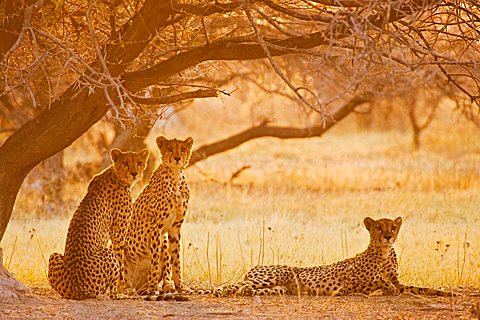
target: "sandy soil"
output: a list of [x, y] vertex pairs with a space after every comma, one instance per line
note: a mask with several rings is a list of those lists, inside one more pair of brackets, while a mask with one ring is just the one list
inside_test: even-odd
[[138, 319], [142, 320], [151, 319], [480, 319], [480, 296], [476, 294], [452, 298], [430, 297], [422, 297], [410, 295], [404, 295], [396, 297], [375, 296], [371, 297], [360, 296], [340, 297], [312, 297], [308, 296], [296, 297], [291, 296], [281, 297], [241, 297], [215, 298], [207, 296], [190, 296], [190, 301], [181, 302], [175, 301], [162, 301], [156, 302], [136, 300], [100, 300], [92, 299], [84, 301], [74, 301], [61, 299], [49, 289], [41, 288], [33, 288], [34, 295], [18, 298], [0, 298], [0, 319]]

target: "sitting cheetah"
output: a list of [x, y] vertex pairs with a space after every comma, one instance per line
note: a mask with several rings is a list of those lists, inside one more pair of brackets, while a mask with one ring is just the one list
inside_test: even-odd
[[[115, 290], [120, 277], [120, 263], [123, 259], [123, 249], [126, 230], [132, 211], [132, 203], [130, 188], [138, 176], [144, 171], [149, 154], [148, 150], [144, 150], [138, 153], [130, 152], [122, 152], [117, 149], [112, 149], [110, 154], [113, 164], [102, 172], [96, 175], [89, 184], [87, 193], [74, 213], [68, 229], [64, 255], [55, 252], [49, 257], [48, 278], [51, 285], [63, 298], [79, 300], [89, 298], [94, 298], [110, 289], [110, 294], [115, 296]], [[110, 239], [112, 246], [107, 245]]]
[[398, 279], [396, 252], [392, 246], [397, 237], [403, 219], [399, 217], [394, 220], [386, 219], [374, 220], [368, 217], [363, 222], [370, 235], [370, 242], [367, 249], [354, 257], [328, 265], [301, 268], [275, 265], [271, 266], [256, 266], [247, 273], [243, 281], [230, 285], [222, 286], [212, 291], [216, 295], [226, 295], [230, 294], [245, 295], [286, 294], [335, 295], [364, 294], [370, 294], [380, 289], [384, 295], [393, 295], [405, 292], [428, 295], [452, 296], [452, 293], [426, 288], [401, 285]]
[[[134, 204], [133, 214], [126, 239], [125, 264], [125, 278], [128, 289], [134, 289], [139, 293], [153, 294], [157, 291], [161, 280], [163, 280], [163, 291], [172, 292], [176, 290], [180, 292], [187, 288], [182, 288], [180, 272], [180, 231], [185, 216], [190, 195], [183, 169], [188, 165], [194, 140], [190, 137], [183, 141], [175, 139], [169, 140], [161, 136], [156, 139], [163, 161], [153, 174], [148, 184], [143, 190]], [[174, 289], [170, 281], [170, 268], [173, 277]]]

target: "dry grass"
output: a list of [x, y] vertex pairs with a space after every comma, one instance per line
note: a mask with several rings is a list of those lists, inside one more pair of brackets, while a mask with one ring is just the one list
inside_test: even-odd
[[[480, 264], [479, 166], [480, 160], [478, 130], [462, 123], [454, 132], [443, 133], [448, 126], [433, 127], [424, 138], [424, 148], [418, 152], [411, 152], [408, 135], [404, 132], [332, 132], [319, 139], [288, 141], [262, 139], [249, 143], [237, 149], [209, 159], [187, 170], [193, 197], [183, 231], [183, 258], [185, 280], [194, 286], [208, 286], [238, 279], [249, 267], [258, 264], [278, 264], [313, 265], [333, 262], [364, 250], [368, 241], [368, 234], [361, 223], [366, 215], [374, 218], [403, 216], [404, 222], [396, 248], [399, 254], [402, 282], [435, 287], [480, 286], [478, 275]], [[5, 265], [22, 281], [30, 285], [48, 286], [46, 278], [46, 260], [53, 251], [62, 252], [69, 219], [76, 203], [80, 201], [88, 182], [83, 181], [69, 187], [69, 196], [76, 200], [69, 205], [69, 212], [50, 219], [33, 219], [31, 214], [36, 208], [35, 199], [20, 196], [14, 215], [2, 244], [5, 255]], [[232, 184], [229, 180], [231, 173], [244, 165], [251, 165]]]

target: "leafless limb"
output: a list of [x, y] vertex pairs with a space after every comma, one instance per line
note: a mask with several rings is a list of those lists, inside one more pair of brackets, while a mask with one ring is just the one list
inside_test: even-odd
[[0, 133], [7, 133], [16, 131], [16, 129], [14, 128], [1, 128], [0, 131]]
[[181, 13], [187, 13], [192, 15], [196, 15], [206, 17], [214, 14], [231, 12], [239, 7], [239, 1], [233, 1], [225, 3], [221, 3], [216, 1], [212, 4], [197, 5], [187, 4], [185, 3], [181, 4], [177, 1], [171, 1], [172, 7], [176, 12]]
[[30, 5], [25, 9], [23, 25], [19, 35], [16, 41], [6, 53], [5, 53], [0, 61], [0, 65], [5, 65], [9, 57], [13, 52], [17, 50], [24, 39], [25, 33], [31, 29], [32, 15], [43, 6], [44, 0], [37, 0], [34, 4]]
[[365, 7], [371, 4], [371, 1], [367, 0], [313, 0], [310, 2], [312, 2], [328, 6], [333, 6], [349, 8]]
[[212, 89], [199, 89], [199, 90], [177, 94], [177, 95], [153, 98], [146, 98], [135, 95], [130, 95], [131, 99], [136, 103], [148, 105], [154, 105], [169, 104], [185, 100], [198, 98], [202, 98], [217, 97], [220, 92], [226, 94], [227, 93]]
[[262, 0], [261, 2], [265, 3], [267, 6], [274, 10], [295, 18], [297, 19], [309, 21], [318, 21], [322, 22], [329, 23], [333, 21], [333, 17], [322, 14], [316, 14], [314, 13], [310, 14], [306, 14], [292, 10], [288, 8], [282, 6], [272, 1], [268, 0]]
[[[322, 114], [322, 119], [324, 119], [324, 110], [321, 103], [316, 94], [315, 94], [310, 90], [304, 87], [296, 87], [284, 73], [278, 65], [274, 60], [260, 32], [258, 27], [255, 22], [250, 12], [248, 7], [244, 7], [245, 12], [251, 25], [255, 31], [256, 36], [259, 44], [267, 57], [274, 70], [287, 85], [303, 103], [308, 106], [312, 109]], [[311, 95], [315, 98], [316, 102], [315, 104], [310, 103], [299, 91], [303, 89], [313, 94]], [[323, 124], [325, 125], [325, 119]]]
[[368, 99], [360, 97], [355, 97], [336, 111], [331, 117], [326, 118], [326, 123], [323, 125], [304, 128], [300, 128], [273, 126], [269, 125], [267, 121], [263, 121], [258, 125], [222, 140], [218, 141], [214, 143], [202, 146], [193, 151], [189, 165], [192, 165], [208, 157], [234, 148], [252, 139], [263, 137], [273, 137], [281, 139], [292, 139], [299, 138], [318, 137], [322, 135], [335, 124], [340, 121], [353, 111], [355, 107], [364, 103], [368, 102]]
[[245, 165], [240, 168], [236, 170], [231, 174], [230, 179], [230, 183], [232, 184], [234, 180], [240, 176], [242, 172], [251, 168], [251, 166], [249, 165]]

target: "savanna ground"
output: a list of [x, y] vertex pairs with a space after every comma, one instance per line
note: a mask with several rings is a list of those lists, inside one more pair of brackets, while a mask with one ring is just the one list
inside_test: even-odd
[[[422, 138], [422, 149], [413, 152], [408, 127], [385, 131], [350, 130], [341, 124], [321, 138], [283, 141], [272, 139], [258, 139], [229, 152], [210, 158], [187, 170], [192, 195], [188, 216], [184, 224], [182, 243], [183, 278], [190, 287], [211, 287], [240, 279], [249, 268], [258, 264], [286, 264], [306, 266], [329, 263], [351, 256], [365, 249], [368, 242], [368, 233], [361, 222], [366, 215], [374, 218], [403, 216], [404, 222], [395, 247], [399, 256], [400, 277], [403, 283], [452, 290], [459, 293], [459, 297], [450, 298], [420, 297], [405, 295], [397, 297], [256, 297], [216, 298], [204, 296], [192, 296], [189, 302], [149, 302], [134, 300], [104, 301], [100, 300], [70, 301], [60, 299], [50, 288], [46, 277], [48, 256], [54, 252], [63, 252], [69, 219], [85, 191], [89, 179], [72, 179], [63, 191], [64, 212], [46, 213], [40, 192], [22, 190], [2, 245], [4, 249], [4, 264], [19, 280], [33, 288], [34, 296], [0, 301], [1, 318], [55, 318], [59, 319], [136, 318], [324, 318], [340, 319], [391, 318], [433, 319], [446, 318], [479, 318], [480, 300], [477, 289], [480, 285], [480, 195], [480, 129], [458, 117], [439, 116], [441, 121], [435, 121]], [[86, 157], [89, 152], [79, 141], [67, 153], [66, 165], [71, 174], [75, 172], [74, 159]], [[246, 165], [251, 167], [230, 181], [232, 172]], [[141, 191], [141, 186], [136, 186], [135, 193]]]

